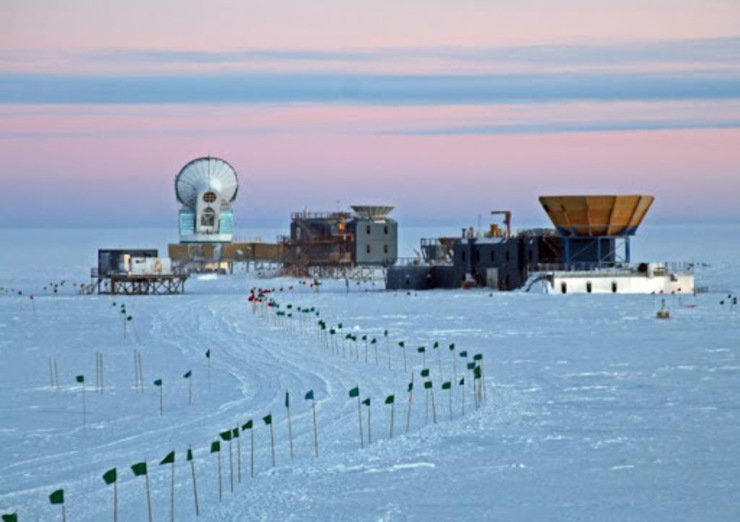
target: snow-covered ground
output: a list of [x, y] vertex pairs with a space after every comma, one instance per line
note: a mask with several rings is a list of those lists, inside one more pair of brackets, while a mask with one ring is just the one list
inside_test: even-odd
[[[60, 520], [59, 506], [49, 505], [48, 494], [64, 487], [68, 520], [112, 520], [112, 489], [101, 478], [105, 470], [119, 468], [119, 520], [147, 520], [144, 477], [134, 477], [129, 466], [147, 459], [155, 521], [170, 518], [170, 466], [158, 462], [175, 449], [175, 520], [195, 519], [190, 469], [184, 458], [189, 445], [194, 449], [202, 520], [651, 520], [737, 520], [740, 516], [736, 495], [740, 481], [740, 310], [719, 303], [726, 292], [740, 290], [740, 226], [724, 226], [701, 235], [703, 246], [686, 251], [680, 228], [646, 239], [644, 259], [702, 261], [711, 264], [697, 272], [697, 284], [718, 292], [668, 301], [673, 317], [666, 322], [654, 319], [659, 304], [653, 296], [576, 295], [558, 296], [476, 291], [385, 292], [381, 283], [352, 285], [348, 294], [342, 282], [327, 282], [318, 293], [292, 279], [260, 280], [249, 274], [187, 281], [186, 295], [127, 298], [73, 295], [71, 281], [84, 281], [98, 247], [143, 246], [139, 238], [65, 231], [47, 238], [54, 255], [43, 258], [32, 233], [0, 229], [0, 287], [24, 291], [24, 296], [0, 293], [0, 514], [18, 511], [21, 520]], [[367, 365], [360, 339], [360, 361], [327, 348], [316, 334], [280, 326], [252, 311], [246, 296], [254, 285], [275, 287], [280, 304], [316, 308], [330, 327], [342, 322], [344, 331], [379, 338], [379, 364], [371, 345]], [[466, 416], [461, 416], [460, 388], [454, 390], [453, 419], [449, 419], [449, 393], [441, 389], [435, 340], [440, 343], [444, 379], [454, 371], [448, 345], [484, 356], [488, 400], [476, 412], [470, 387], [466, 387]], [[228, 444], [222, 441], [223, 501], [219, 504], [217, 457], [208, 450], [220, 432], [245, 423], [254, 418], [255, 478], [249, 476], [249, 433], [241, 434], [241, 484], [237, 477], [237, 443], [233, 443], [234, 491], [230, 492]], [[372, 398], [372, 444], [360, 450], [357, 403], [347, 392], [359, 384], [362, 399]], [[438, 423], [425, 422], [425, 399], [420, 385], [423, 344], [433, 381]], [[320, 457], [314, 457], [311, 408], [302, 396], [313, 389], [318, 403]], [[145, 393], [134, 390], [134, 349], [142, 352]], [[105, 391], [95, 393], [95, 352], [104, 353]], [[271, 468], [269, 428], [260, 420], [270, 412], [274, 418], [277, 466]], [[290, 457], [284, 392], [290, 391], [295, 458]], [[410, 429], [406, 434], [407, 388], [412, 369], [416, 386]], [[82, 387], [74, 382], [77, 374], [86, 375], [87, 424], [82, 426]], [[395, 438], [389, 438], [390, 406], [382, 404], [388, 394], [395, 394]], [[48, 358], [57, 359], [61, 389], [50, 387]], [[65, 279], [58, 296], [45, 295], [42, 286]], [[134, 318], [124, 339], [120, 304]], [[164, 415], [160, 417], [158, 391], [151, 382], [163, 379]], [[188, 406], [186, 371], [193, 371], [193, 405]], [[404, 372], [399, 340], [406, 343], [408, 371]], [[391, 369], [382, 334], [389, 330]], [[211, 391], [205, 351], [211, 349]], [[363, 406], [363, 425], [367, 439], [367, 408]], [[464, 360], [457, 358], [457, 372], [462, 375]]]

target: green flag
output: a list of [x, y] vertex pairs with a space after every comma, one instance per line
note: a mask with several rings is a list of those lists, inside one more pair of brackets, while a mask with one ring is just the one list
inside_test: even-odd
[[421, 370], [421, 376], [424, 377], [428, 377], [430, 373], [430, 370], [426, 368]]
[[131, 466], [132, 472], [133, 472], [135, 476], [147, 475], [147, 466], [146, 462], [141, 462]]
[[465, 381], [464, 377], [460, 379], [459, 384], [460, 386], [464, 386], [465, 385]]
[[5, 522], [18, 522], [18, 517], [17, 513], [10, 513], [2, 515], [2, 521]]
[[232, 430], [232, 438], [238, 438], [240, 434], [239, 432], [239, 428], [237, 427], [233, 429]]
[[117, 480], [117, 468], [113, 468], [104, 473], [102, 477], [107, 486], [108, 485], [109, 485], [116, 482]]
[[413, 382], [410, 382], [408, 386], [408, 390], [407, 390], [409, 393], [413, 391]]
[[76, 378], [75, 377], [77, 383], [84, 383], [85, 381], [84, 375], [77, 375]]
[[449, 346], [449, 350], [451, 350], [451, 351], [455, 349], [455, 343], [451, 343]]
[[211, 351], [209, 348], [205, 353], [206, 358], [209, 358], [209, 360], [211, 355]]
[[364, 341], [367, 341], [367, 335], [362, 335], [362, 338], [360, 338]]
[[272, 421], [271, 414], [264, 417], [263, 420], [266, 425], [271, 425]]
[[403, 341], [401, 341], [398, 343], [399, 347], [404, 348], [405, 346], [405, 342]]
[[186, 379], [191, 377], [193, 372], [189, 371], [185, 373], [183, 377], [186, 378]]
[[227, 430], [227, 431], [220, 433], [220, 437], [225, 441], [230, 441], [232, 438], [232, 432], [231, 430]]
[[53, 504], [64, 504], [64, 489], [60, 489], [55, 491], [49, 496], [50, 503]]
[[424, 384], [424, 388], [427, 389], [432, 389], [432, 381], [426, 381]]
[[467, 369], [469, 370], [473, 370], [475, 367], [475, 363], [473, 362], [469, 362], [467, 365]]
[[419, 353], [424, 353], [425, 351], [425, 347], [423, 346], [419, 347], [417, 349], [418, 354]]
[[162, 386], [163, 382], [162, 379], [158, 379], [153, 382], [154, 385], [159, 387]]
[[482, 354], [475, 354], [473, 358], [474, 361], [478, 361], [482, 360], [483, 357]]
[[313, 401], [314, 399], [314, 391], [312, 390], [308, 391], [305, 396], [305, 400], [309, 400]]
[[350, 333], [346, 334], [345, 339], [352, 339], [352, 334], [348, 334]]
[[474, 379], [481, 379], [482, 374], [481, 373], [481, 368], [480, 366], [476, 366], [474, 369]]
[[175, 452], [174, 450], [168, 454], [160, 463], [160, 465], [170, 464], [174, 464], [175, 460]]
[[451, 382], [449, 381], [445, 382], [444, 382], [441, 387], [443, 390], [447, 390], [451, 389]]
[[211, 453], [220, 452], [220, 443], [218, 440], [211, 443], [210, 451]]
[[370, 406], [371, 404], [371, 400], [372, 399], [368, 398], [363, 401], [362, 402], [363, 405]]
[[384, 336], [387, 337], [388, 335], [388, 330], [386, 330], [388, 329], [384, 330]]
[[373, 338], [370, 343], [371, 344], [376, 344], [377, 342], [376, 338]]
[[467, 351], [461, 351], [460, 353], [459, 351], [459, 356], [462, 358], [467, 358], [468, 354]]
[[190, 447], [187, 451], [186, 461], [192, 461], [193, 459], [193, 455], [192, 450]]
[[349, 397], [351, 398], [358, 397], [359, 395], [359, 387], [352, 388], [354, 389], [349, 390]]
[[252, 419], [251, 419], [246, 422], [246, 423], [242, 425], [241, 429], [244, 431], [245, 430], [249, 430], [253, 428], [253, 423]]
[[343, 324], [341, 323], [338, 324], [338, 329], [342, 329], [343, 328]]
[[395, 399], [394, 395], [390, 394], [385, 400], [385, 404], [393, 404], [395, 400]]
[[435, 349], [439, 348], [439, 342], [434, 342], [433, 347]]
[[285, 399], [285, 407], [288, 408], [289, 408], [290, 404], [289, 392], [287, 391], [286, 390]]

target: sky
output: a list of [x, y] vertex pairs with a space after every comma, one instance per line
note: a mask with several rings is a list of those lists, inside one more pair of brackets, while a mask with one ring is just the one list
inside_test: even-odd
[[470, 225], [493, 209], [513, 210], [515, 227], [548, 225], [537, 198], [549, 194], [649, 194], [657, 197], [647, 222], [740, 221], [740, 3], [735, 0], [455, 0], [375, 0], [371, 3], [345, 0], [177, 0], [110, 2], [95, 0], [0, 0], [0, 181], [0, 226], [176, 226], [175, 176], [192, 158], [219, 156], [236, 168], [241, 187], [234, 207], [236, 228], [288, 222], [291, 210], [327, 211], [355, 204], [393, 204], [401, 225]]

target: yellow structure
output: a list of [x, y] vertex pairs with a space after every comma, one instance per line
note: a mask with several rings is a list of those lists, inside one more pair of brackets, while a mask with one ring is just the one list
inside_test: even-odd
[[564, 236], [588, 237], [609, 236], [620, 236], [633, 235], [639, 226], [654, 201], [654, 197], [647, 195], [582, 195], [576, 196], [567, 195], [563, 196], [543, 196], [539, 198], [544, 209], [560, 234]]

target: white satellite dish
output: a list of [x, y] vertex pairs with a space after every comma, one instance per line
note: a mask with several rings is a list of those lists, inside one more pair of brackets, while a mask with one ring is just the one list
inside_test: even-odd
[[210, 157], [202, 157], [191, 161], [182, 168], [176, 177], [175, 184], [177, 200], [184, 205], [194, 210], [198, 200], [198, 196], [207, 192], [212, 191], [220, 196], [222, 206], [227, 205], [235, 200], [239, 186], [236, 172], [230, 164], [220, 158]]

